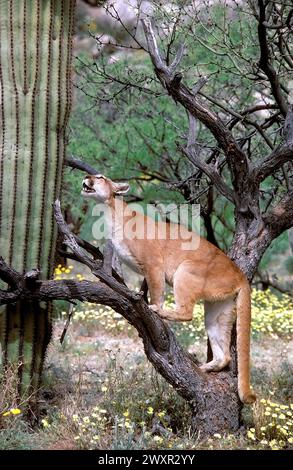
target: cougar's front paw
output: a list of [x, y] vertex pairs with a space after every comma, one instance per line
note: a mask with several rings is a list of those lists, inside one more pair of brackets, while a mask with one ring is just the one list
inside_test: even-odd
[[160, 309], [158, 305], [154, 304], [150, 305], [149, 304], [149, 308], [155, 312], [158, 313]]
[[209, 364], [210, 363], [206, 363], [199, 366], [199, 368], [204, 372], [209, 372], [214, 371], [213, 365]]

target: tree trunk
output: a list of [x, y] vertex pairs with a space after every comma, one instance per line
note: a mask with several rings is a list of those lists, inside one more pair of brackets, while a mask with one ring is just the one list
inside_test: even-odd
[[249, 223], [246, 224], [243, 217], [241, 221], [241, 216], [238, 215], [238, 219], [232, 244], [229, 253], [230, 257], [244, 273], [250, 282], [251, 282], [258, 266], [264, 253], [274, 239], [274, 236], [271, 231], [260, 222], [253, 220]]
[[240, 415], [241, 407], [241, 403], [238, 396], [236, 369], [233, 362], [230, 371], [225, 371], [207, 374], [201, 372], [193, 358], [179, 346], [174, 337], [173, 333], [169, 329], [169, 342], [167, 354], [162, 354], [158, 356], [157, 352], [143, 336], [145, 349], [147, 356], [157, 370], [175, 389], [185, 400], [189, 403], [192, 415], [192, 428], [198, 437], [203, 437], [210, 436], [216, 433], [227, 433], [236, 432], [239, 428], [241, 424]]
[[[71, 41], [75, 0], [0, 0], [0, 101], [1, 107], [0, 152], [0, 252], [9, 265], [22, 272], [35, 268], [39, 269], [43, 278], [49, 278], [53, 275], [56, 241], [56, 232], [52, 204], [59, 195], [65, 158], [65, 132], [70, 110], [71, 98]], [[39, 385], [46, 349], [51, 333], [51, 305], [37, 302], [20, 302], [0, 310], [0, 339], [3, 357], [2, 365], [14, 364], [18, 369], [19, 393], [30, 392]]]

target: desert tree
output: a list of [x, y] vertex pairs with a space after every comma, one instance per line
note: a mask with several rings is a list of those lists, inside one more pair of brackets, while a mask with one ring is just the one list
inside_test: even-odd
[[[290, 7], [282, 2], [265, 2], [260, 1], [238, 6], [234, 1], [230, 7], [208, 14], [209, 10], [185, 3], [167, 11], [163, 7], [151, 18], [141, 12], [144, 38], [136, 24], [131, 32], [133, 47], [145, 52], [150, 58], [154, 73], [139, 70], [135, 72], [135, 66], [130, 64], [131, 74], [128, 69], [117, 76], [113, 67], [102, 54], [100, 61], [89, 64], [81, 60], [80, 76], [83, 88], [87, 82], [90, 87], [82, 89], [89, 91], [96, 102], [115, 102], [132, 88], [156, 101], [163, 92], [166, 98], [175, 102], [179, 113], [185, 110], [187, 125], [177, 129], [176, 141], [179, 158], [187, 162], [190, 173], [181, 178], [174, 167], [170, 156], [164, 159], [161, 171], [153, 171], [137, 162], [137, 173], [150, 181], [154, 179], [182, 192], [190, 202], [203, 202], [206, 227], [211, 229], [209, 234], [211, 241], [214, 234], [208, 216], [215, 199], [221, 196], [234, 210], [233, 238], [226, 251], [251, 281], [256, 274], [262, 256], [274, 240], [292, 226], [293, 205], [292, 200], [292, 158], [293, 154], [292, 109], [290, 93], [290, 75], [292, 71], [292, 51], [290, 39], [292, 16]], [[196, 44], [208, 51], [210, 61], [218, 70], [208, 69], [208, 63], [191, 65], [193, 59], [192, 48]], [[138, 128], [138, 133], [144, 141], [150, 152], [155, 153], [146, 136]], [[116, 11], [110, 12], [123, 27], [123, 22]], [[221, 88], [221, 72], [229, 77]], [[97, 40], [103, 47], [103, 38], [97, 34]], [[111, 151], [111, 144], [106, 141], [105, 146]], [[235, 22], [240, 31], [235, 31]], [[120, 101], [126, 106], [123, 96]]]

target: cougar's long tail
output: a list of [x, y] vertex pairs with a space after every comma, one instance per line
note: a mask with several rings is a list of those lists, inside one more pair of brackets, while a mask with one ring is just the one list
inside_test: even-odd
[[240, 399], [243, 403], [250, 404], [256, 400], [256, 396], [250, 387], [250, 335], [251, 313], [251, 295], [249, 283], [246, 280], [242, 285], [236, 300], [237, 314], [236, 326], [237, 334], [238, 382], [238, 391]]

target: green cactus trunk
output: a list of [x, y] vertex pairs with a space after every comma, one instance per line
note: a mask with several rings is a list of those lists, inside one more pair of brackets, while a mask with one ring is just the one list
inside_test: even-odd
[[[42, 278], [51, 278], [53, 273], [56, 244], [56, 232], [52, 204], [60, 193], [65, 151], [66, 130], [71, 104], [71, 86], [70, 81], [72, 52], [71, 48], [75, 0], [0, 0], [0, 199], [0, 254], [9, 265], [22, 272], [35, 268], [40, 269]], [[14, 364], [18, 369], [19, 394], [23, 395], [39, 386], [46, 350], [51, 334], [51, 305], [31, 303], [18, 304], [0, 308], [0, 335], [2, 371], [10, 364]]]

